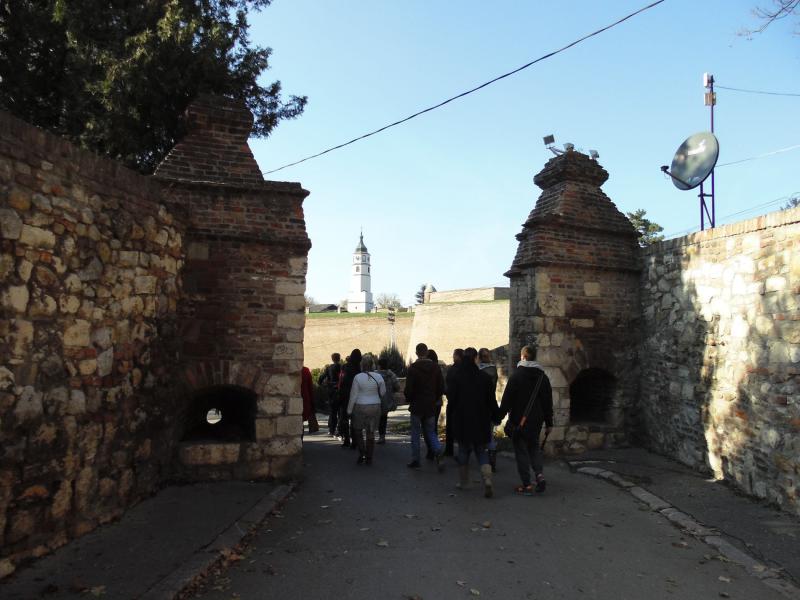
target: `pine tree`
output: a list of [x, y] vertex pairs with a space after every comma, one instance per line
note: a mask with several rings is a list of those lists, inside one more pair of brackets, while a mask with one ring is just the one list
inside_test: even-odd
[[152, 172], [180, 137], [180, 117], [197, 94], [207, 92], [242, 99], [255, 116], [253, 135], [266, 138], [282, 119], [292, 119], [302, 114], [307, 98], [294, 96], [282, 101], [280, 81], [262, 85], [257, 81], [268, 68], [271, 49], [251, 46], [248, 35], [247, 11], [267, 7], [271, 0], [155, 0], [143, 3], [124, 0], [10, 0], [0, 5], [0, 107], [24, 120], [65, 137], [83, 147], [116, 159], [143, 172]]

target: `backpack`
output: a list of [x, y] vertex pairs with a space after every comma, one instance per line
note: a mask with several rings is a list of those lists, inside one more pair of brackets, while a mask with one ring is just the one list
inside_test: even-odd
[[373, 377], [371, 373], [367, 373], [369, 378], [373, 379], [378, 387], [378, 392], [381, 403], [381, 409], [382, 413], [387, 413], [395, 408], [392, 407], [394, 400], [392, 391], [390, 390], [385, 378], [379, 374], [384, 384], [383, 393], [381, 393], [380, 382]]

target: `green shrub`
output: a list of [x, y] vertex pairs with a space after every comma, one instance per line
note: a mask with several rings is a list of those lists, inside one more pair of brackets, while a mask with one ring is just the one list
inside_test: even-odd
[[407, 367], [403, 355], [395, 345], [390, 347], [384, 347], [381, 351], [378, 358], [381, 359], [387, 359], [389, 369], [395, 373], [399, 377], [406, 377]]

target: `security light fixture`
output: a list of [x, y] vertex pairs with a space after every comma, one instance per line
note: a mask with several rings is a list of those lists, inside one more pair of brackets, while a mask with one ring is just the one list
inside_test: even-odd
[[596, 161], [599, 159], [599, 155], [598, 151], [594, 150], [590, 150], [589, 153], [591, 158]]
[[551, 134], [543, 137], [543, 141], [544, 145], [548, 147], [554, 144], [555, 142], [554, 136], [555, 135]]

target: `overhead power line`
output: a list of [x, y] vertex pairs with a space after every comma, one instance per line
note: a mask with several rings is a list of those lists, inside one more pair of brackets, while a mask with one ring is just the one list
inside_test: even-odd
[[586, 35], [558, 49], [529, 62], [516, 69], [503, 74], [473, 88], [449, 98], [437, 104], [424, 109], [380, 128], [299, 160], [262, 173], [267, 175], [321, 156], [404, 123], [419, 116], [437, 109], [456, 100], [478, 91], [490, 85], [519, 72], [569, 49], [622, 23], [664, 2], [666, 0], [657, 0], [600, 29]]
[[754, 90], [738, 88], [715, 85], [716, 89], [721, 89], [738, 92], [758, 94], [766, 95], [781, 96], [796, 97], [800, 97], [800, 93], [776, 92], [767, 91], [759, 90]]
[[777, 150], [752, 157], [721, 164], [716, 165], [717, 168], [724, 167], [737, 164], [755, 160], [786, 152], [800, 148], [800, 143], [792, 146]]
[[[781, 197], [761, 204], [755, 205], [746, 209], [717, 218], [718, 226], [723, 225], [719, 222], [737, 217], [784, 203], [795, 197], [800, 197], [800, 192], [794, 192], [794, 193], [787, 195]], [[695, 227], [664, 235], [666, 239], [670, 239], [688, 234], [697, 231]]]

